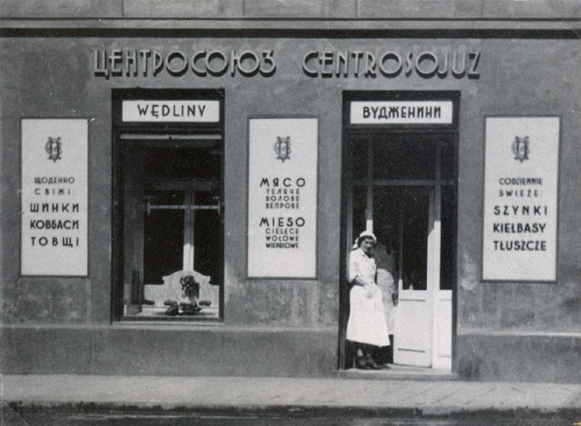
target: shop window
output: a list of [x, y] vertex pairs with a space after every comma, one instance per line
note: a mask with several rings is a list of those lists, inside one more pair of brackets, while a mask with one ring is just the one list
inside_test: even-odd
[[122, 205], [123, 267], [123, 319], [218, 319], [220, 315], [223, 264], [222, 243], [222, 210], [221, 194], [222, 180], [221, 139], [198, 138], [194, 135], [176, 138], [169, 136], [121, 135], [118, 150], [119, 173], [122, 189], [119, 200]]
[[224, 91], [220, 89], [189, 90], [175, 89], [112, 89], [113, 125], [113, 238], [112, 243], [113, 319], [127, 321], [219, 321], [223, 319], [224, 272], [223, 229], [223, 155]]

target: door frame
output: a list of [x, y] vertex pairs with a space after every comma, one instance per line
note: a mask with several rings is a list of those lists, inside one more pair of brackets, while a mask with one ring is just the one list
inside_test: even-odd
[[[457, 327], [457, 227], [458, 205], [458, 142], [459, 112], [461, 91], [343, 91], [342, 114], [342, 148], [340, 250], [339, 309], [339, 330], [337, 368], [344, 371], [347, 367], [346, 330], [349, 314], [348, 310], [349, 290], [347, 279], [347, 257], [352, 245], [354, 237], [352, 228], [353, 218], [352, 203], [353, 191], [353, 168], [350, 142], [353, 137], [364, 136], [371, 138], [392, 133], [402, 134], [427, 133], [434, 135], [441, 133], [452, 141], [454, 146], [453, 195], [455, 203], [453, 211], [453, 246], [452, 309], [452, 371], [457, 371], [456, 343]], [[350, 103], [354, 101], [394, 101], [396, 100], [417, 100], [422, 101], [445, 100], [451, 101], [453, 106], [453, 113], [451, 123], [443, 124], [350, 124]]]

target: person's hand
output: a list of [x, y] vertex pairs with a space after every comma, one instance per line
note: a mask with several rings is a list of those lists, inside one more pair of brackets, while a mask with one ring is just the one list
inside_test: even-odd
[[375, 292], [376, 290], [375, 286], [374, 286], [370, 284], [366, 284], [365, 283], [364, 288], [366, 292], [365, 295], [367, 298], [371, 298]]
[[398, 294], [396, 293], [392, 293], [392, 297], [393, 305], [396, 306], [397, 306], [398, 302]]

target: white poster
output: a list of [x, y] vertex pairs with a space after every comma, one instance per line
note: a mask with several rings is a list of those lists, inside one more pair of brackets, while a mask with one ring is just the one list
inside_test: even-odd
[[515, 118], [486, 118], [484, 223], [483, 242], [483, 280], [522, 281], [556, 281], [557, 235], [557, 208], [560, 122], [558, 117], [519, 117]]
[[249, 159], [248, 252], [248, 277], [253, 278], [316, 278], [317, 202], [317, 182], [318, 120], [311, 118], [291, 118], [287, 119], [251, 119], [249, 123]]
[[22, 119], [22, 179], [21, 266], [21, 275], [50, 276], [88, 276], [88, 122], [84, 119]]

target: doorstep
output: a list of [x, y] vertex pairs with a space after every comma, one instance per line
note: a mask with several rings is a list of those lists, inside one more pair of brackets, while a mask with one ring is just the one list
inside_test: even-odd
[[394, 365], [389, 364], [389, 369], [375, 370], [361, 370], [353, 368], [346, 370], [341, 370], [337, 371], [337, 375], [342, 378], [355, 379], [388, 380], [403, 380], [426, 381], [448, 381], [463, 380], [459, 375], [446, 369], [436, 369], [410, 366]]

